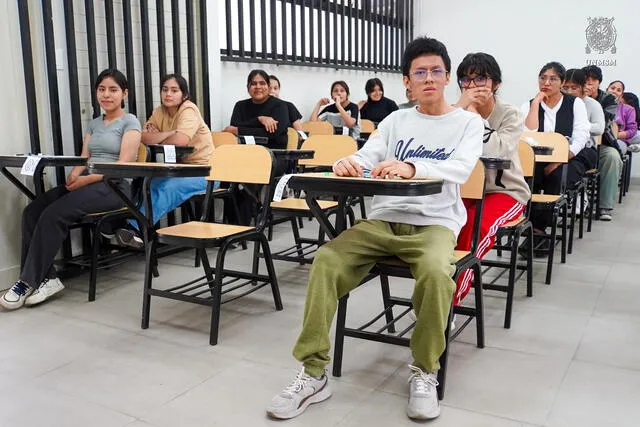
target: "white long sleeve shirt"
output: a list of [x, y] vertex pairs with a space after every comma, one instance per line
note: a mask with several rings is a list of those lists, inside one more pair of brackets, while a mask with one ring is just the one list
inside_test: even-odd
[[[587, 111], [584, 103], [582, 99], [576, 98], [573, 105], [573, 127], [569, 149], [575, 156], [586, 146], [591, 145], [590, 134], [591, 125], [588, 119]], [[540, 105], [544, 111], [544, 132], [554, 132], [556, 124], [556, 115], [564, 100], [564, 95], [560, 101], [552, 108], [548, 106], [542, 101]], [[531, 103], [527, 101], [520, 107], [524, 117], [528, 115]], [[525, 123], [525, 128], [529, 131], [535, 132], [539, 129], [528, 129]]]
[[414, 178], [432, 178], [444, 180], [442, 192], [434, 195], [413, 197], [397, 196], [375, 196], [367, 218], [416, 225], [441, 225], [450, 229], [457, 235], [466, 222], [466, 210], [461, 199], [459, 185], [466, 181], [482, 153], [484, 125], [479, 115], [471, 113], [459, 108], [439, 116], [432, 116], [421, 113], [415, 108], [394, 111], [378, 125], [378, 133], [372, 135], [364, 147], [354, 155], [362, 167], [372, 169], [384, 160], [396, 159], [413, 164], [416, 172]]

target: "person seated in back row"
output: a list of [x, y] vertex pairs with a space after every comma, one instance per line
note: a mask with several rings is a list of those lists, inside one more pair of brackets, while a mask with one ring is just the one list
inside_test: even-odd
[[[566, 72], [565, 80], [563, 83], [563, 93], [582, 99], [585, 104], [588, 119], [590, 126], [590, 133], [591, 145], [597, 148], [596, 137], [603, 135], [605, 128], [605, 117], [602, 107], [598, 101], [586, 95], [585, 89], [586, 81], [586, 75], [582, 69], [571, 69]], [[587, 206], [578, 206], [577, 213], [581, 214], [591, 208]], [[609, 170], [604, 169], [601, 165], [600, 173], [609, 173]], [[619, 176], [619, 170], [616, 175]]]
[[455, 268], [454, 248], [457, 234], [466, 221], [466, 212], [460, 196], [459, 184], [466, 182], [482, 152], [483, 123], [479, 115], [448, 105], [443, 93], [450, 79], [451, 62], [445, 46], [435, 39], [420, 37], [408, 44], [402, 59], [403, 82], [417, 95], [418, 108], [395, 111], [381, 122], [375, 135], [354, 155], [339, 160], [332, 166], [336, 175], [362, 177], [364, 168], [370, 169], [372, 178], [435, 178], [444, 180], [442, 193], [420, 197], [375, 196], [368, 219], [359, 222], [319, 248], [311, 268], [301, 331], [292, 353], [303, 366], [290, 385], [272, 399], [266, 411], [271, 418], [284, 419], [298, 417], [310, 404], [322, 401], [332, 396], [325, 369], [329, 362], [330, 330], [339, 298], [356, 288], [377, 261], [390, 256], [396, 256], [410, 265], [415, 281], [412, 300], [417, 319], [411, 339], [411, 350], [414, 361], [410, 367], [409, 401], [406, 414], [412, 419], [430, 419], [439, 416], [440, 410], [436, 389], [439, 359], [446, 346], [445, 336], [455, 284], [452, 278]]
[[376, 78], [372, 78], [366, 82], [365, 89], [368, 97], [366, 101], [361, 101], [358, 105], [360, 109], [360, 115], [362, 119], [367, 119], [377, 124], [394, 111], [398, 110], [398, 105], [390, 99], [384, 97], [384, 92], [383, 85], [380, 79]]
[[398, 105], [399, 109], [414, 108], [416, 105], [416, 99], [412, 92], [410, 88], [406, 88], [405, 93], [406, 99], [407, 97], [407, 102]]
[[[57, 277], [53, 262], [69, 231], [69, 227], [85, 215], [119, 209], [123, 206], [122, 201], [104, 181], [102, 175], [88, 173], [86, 166], [76, 166], [70, 171], [65, 184], [54, 188], [39, 196], [25, 207], [22, 216], [22, 236], [21, 269], [19, 279], [0, 299], [0, 306], [8, 310], [18, 309], [24, 305], [31, 306], [42, 302], [65, 288]], [[124, 101], [128, 94], [127, 78], [117, 69], [106, 69], [98, 75], [95, 85], [96, 98], [104, 114], [90, 121], [84, 138], [81, 156], [89, 158], [89, 162], [132, 162], [136, 160], [140, 141], [140, 123], [135, 116], [124, 111]], [[131, 189], [129, 180], [118, 180], [118, 186], [123, 193], [130, 195]]]
[[310, 121], [325, 121], [330, 123], [335, 127], [345, 127], [349, 129], [349, 135], [358, 140], [360, 134], [359, 119], [359, 110], [357, 105], [349, 101], [349, 87], [345, 81], [336, 81], [331, 86], [331, 100], [327, 98], [321, 98], [316, 104], [311, 115]]
[[[155, 109], [145, 125], [142, 134], [142, 142], [146, 145], [168, 145], [193, 147], [194, 151], [182, 159], [182, 163], [208, 165], [214, 149], [210, 130], [204, 121], [198, 108], [190, 99], [189, 89], [185, 78], [176, 74], [169, 74], [162, 79], [160, 92], [161, 100], [161, 105]], [[153, 213], [153, 224], [157, 223], [168, 213], [174, 210], [195, 195], [206, 191], [207, 181], [204, 177], [188, 177], [186, 178], [155, 178], [151, 180], [150, 188]], [[116, 231], [116, 241], [122, 245], [141, 249], [143, 242], [136, 220], [130, 220], [127, 228], [122, 228]], [[145, 212], [144, 205], [140, 210], [144, 216]]]
[[622, 98], [625, 88], [623, 81], [616, 80], [616, 81], [611, 82], [607, 88], [607, 92], [615, 97], [618, 104], [616, 113], [615, 122], [618, 126], [617, 142], [619, 149], [623, 155], [627, 153], [631, 141], [636, 135], [638, 131], [636, 112], [635, 108], [623, 102]]
[[[288, 113], [288, 126], [298, 131], [303, 131], [301, 122], [302, 116], [298, 110], [293, 103], [282, 100], [287, 105]], [[270, 96], [280, 99], [280, 93], [281, 85], [278, 77], [274, 75], [269, 76], [270, 81], [269, 88], [270, 88], [269, 92]]]
[[278, 149], [285, 149], [287, 145], [287, 128], [289, 124], [289, 114], [287, 106], [284, 102], [275, 97], [270, 95], [270, 76], [263, 70], [257, 69], [250, 72], [247, 79], [247, 88], [250, 98], [239, 101], [235, 104], [230, 121], [230, 126], [226, 127], [223, 131], [232, 133], [237, 136], [251, 136], [268, 138], [267, 148]]
[[607, 221], [611, 221], [618, 182], [623, 164], [616, 137], [613, 131], [612, 126], [614, 122], [617, 110], [617, 102], [614, 96], [600, 89], [599, 87], [602, 81], [602, 70], [593, 64], [582, 68], [586, 76], [586, 82], [584, 88], [585, 96], [596, 101], [601, 105], [603, 111], [605, 123], [599, 150], [598, 168], [600, 172], [600, 188], [599, 190], [600, 220]]
[[[290, 125], [289, 111], [286, 103], [274, 96], [270, 95], [270, 76], [263, 70], [257, 69], [250, 72], [247, 79], [247, 88], [250, 98], [245, 100], [239, 101], [235, 104], [229, 126], [223, 130], [238, 136], [245, 136], [268, 137], [267, 147], [271, 149], [286, 149], [288, 140], [287, 130]], [[257, 205], [258, 193], [263, 186], [249, 184], [236, 191], [236, 200], [240, 217], [234, 221], [241, 225], [249, 225], [260, 207]], [[282, 161], [275, 164], [276, 176], [282, 175], [287, 170], [287, 162]], [[225, 204], [225, 216], [233, 219], [234, 213], [230, 204]]]

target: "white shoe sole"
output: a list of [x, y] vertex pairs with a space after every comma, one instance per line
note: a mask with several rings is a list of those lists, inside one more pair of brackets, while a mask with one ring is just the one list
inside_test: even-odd
[[20, 308], [24, 305], [24, 301], [21, 305], [19, 302], [11, 302], [4, 300], [4, 294], [0, 300], [0, 306], [7, 310], [15, 310]]
[[408, 417], [415, 420], [430, 420], [439, 417], [440, 413], [440, 407], [438, 404], [438, 406], [435, 410], [430, 413], [426, 414], [420, 413], [414, 413], [410, 412], [408, 408], [406, 412]]
[[41, 296], [39, 292], [37, 294], [33, 295], [33, 294], [25, 300], [25, 306], [33, 306], [41, 303], [47, 300], [66, 288], [63, 285], [57, 289], [52, 293], [46, 296]]
[[267, 415], [272, 418], [277, 419], [289, 419], [294, 418], [301, 414], [308, 406], [312, 404], [321, 402], [328, 399], [332, 394], [330, 387], [328, 385], [317, 393], [311, 396], [305, 401], [295, 411], [287, 413], [277, 413], [267, 410]]

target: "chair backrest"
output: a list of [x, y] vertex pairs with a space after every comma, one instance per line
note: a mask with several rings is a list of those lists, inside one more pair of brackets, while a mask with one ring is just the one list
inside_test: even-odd
[[357, 151], [357, 142], [352, 138], [345, 135], [313, 135], [303, 142], [301, 149], [306, 150], [314, 150], [314, 159], [302, 159], [297, 164], [307, 166], [323, 166], [330, 167], [338, 160], [353, 154]]
[[536, 155], [534, 159], [538, 162], [543, 162], [568, 163], [569, 143], [564, 135], [554, 132], [524, 132], [520, 139], [526, 141], [527, 137], [533, 138], [539, 145], [553, 147], [553, 152], [549, 155]]
[[287, 130], [287, 134], [288, 138], [287, 143], [287, 149], [290, 150], [294, 150], [298, 149], [299, 143], [299, 136], [300, 136], [296, 130], [290, 127]]
[[373, 121], [366, 119], [361, 119], [360, 122], [360, 132], [363, 133], [371, 133], [375, 131], [375, 125]]
[[310, 121], [308, 122], [302, 123], [302, 127], [305, 132], [310, 135], [334, 135], [334, 129], [332, 124], [328, 122], [322, 121]]
[[465, 183], [460, 186], [461, 196], [462, 198], [479, 200], [483, 199], [485, 191], [485, 169], [483, 163], [479, 160], [478, 160], [472, 172]]
[[616, 137], [616, 139], [619, 132], [619, 127], [618, 123], [614, 122], [612, 124], [612, 129], [613, 133]]
[[238, 144], [238, 140], [236, 136], [229, 132], [212, 132], [212, 139], [214, 147], [218, 147], [224, 145], [233, 145]]
[[236, 144], [234, 145], [223, 145], [216, 149], [210, 160], [211, 170], [208, 180], [236, 183], [269, 184], [272, 179], [272, 172], [273, 156], [270, 150], [264, 147], [257, 145], [252, 145]]
[[144, 144], [140, 143], [138, 148], [137, 159], [136, 161], [142, 163], [146, 162], [149, 156], [149, 151], [148, 147]]
[[519, 141], [518, 148], [518, 155], [521, 164], [523, 175], [526, 178], [533, 177], [535, 165], [535, 155], [533, 150], [531, 146], [527, 143], [523, 141]]

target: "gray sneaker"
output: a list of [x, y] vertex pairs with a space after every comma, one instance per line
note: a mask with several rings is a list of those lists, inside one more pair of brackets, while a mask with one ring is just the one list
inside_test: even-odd
[[115, 236], [116, 240], [119, 245], [136, 249], [142, 249], [144, 246], [144, 242], [141, 237], [138, 236], [137, 233], [132, 230], [124, 228], [116, 230]]
[[45, 278], [38, 288], [28, 297], [26, 298], [25, 303], [26, 306], [32, 306], [43, 302], [64, 289], [65, 288], [61, 281], [57, 278], [51, 279]]
[[409, 399], [406, 412], [409, 418], [419, 420], [427, 420], [437, 418], [440, 414], [440, 407], [436, 388], [438, 384], [435, 373], [431, 373], [425, 372], [421, 369], [412, 365], [408, 365], [412, 372], [409, 380], [410, 388], [409, 395]]
[[299, 415], [311, 404], [320, 402], [329, 398], [332, 395], [328, 382], [327, 374], [323, 374], [321, 378], [317, 379], [306, 374], [303, 367], [291, 383], [281, 392], [272, 399], [266, 410], [267, 415], [273, 418], [280, 419], [288, 419], [293, 418]]
[[25, 283], [19, 280], [14, 283], [14, 284], [10, 289], [5, 292], [0, 300], [0, 306], [8, 310], [14, 310], [20, 308], [25, 304], [25, 300], [34, 292], [34, 289], [29, 286]]

